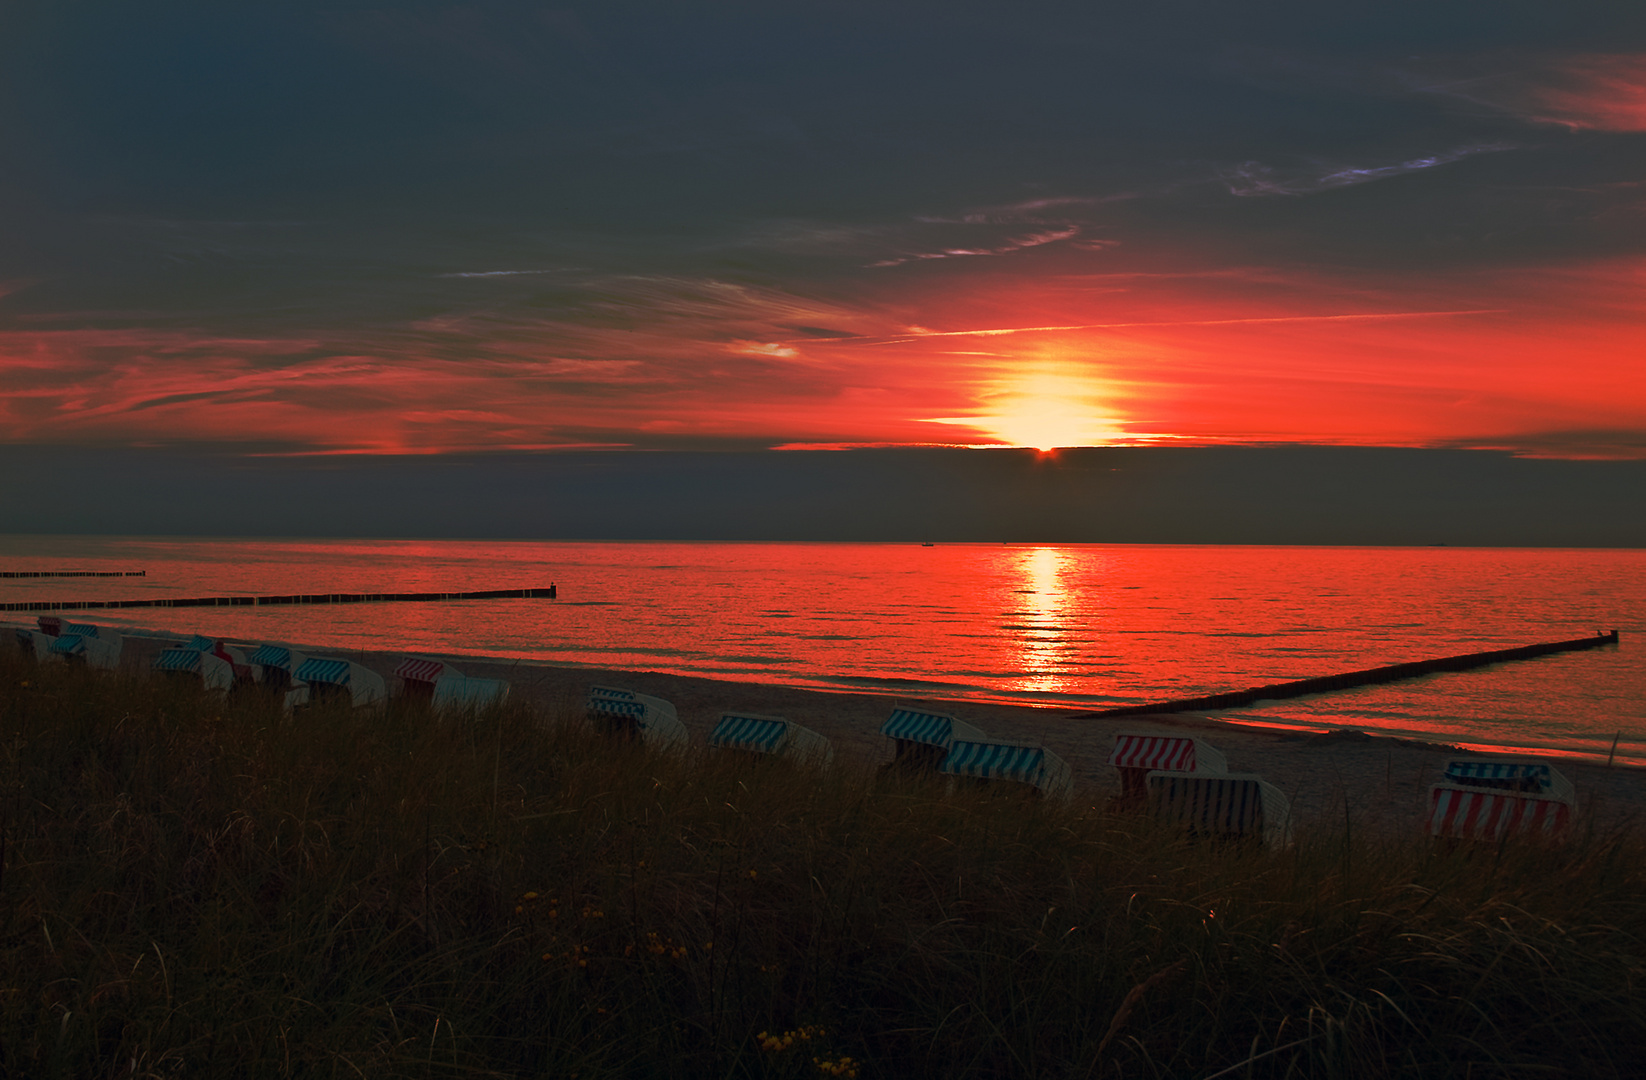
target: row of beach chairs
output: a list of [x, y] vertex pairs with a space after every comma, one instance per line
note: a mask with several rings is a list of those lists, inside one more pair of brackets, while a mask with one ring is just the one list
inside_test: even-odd
[[[1156, 818], [1204, 836], [1253, 838], [1273, 846], [1289, 838], [1289, 803], [1281, 791], [1254, 773], [1229, 773], [1223, 754], [1199, 738], [1144, 732], [1120, 732], [1107, 763], [1118, 771], [1121, 805], [1141, 806]], [[1442, 779], [1429, 790], [1427, 832], [1437, 838], [1496, 841], [1515, 836], [1560, 837], [1569, 831], [1576, 807], [1572, 782], [1545, 761], [1462, 757], [1448, 760]], [[161, 651], [152, 664], [157, 673], [199, 680], [206, 689], [223, 692], [254, 683], [282, 695], [287, 708], [337, 698], [362, 707], [387, 700], [389, 687], [381, 675], [351, 660], [306, 655], [276, 643], [244, 648], [200, 635]], [[1072, 773], [1067, 763], [1042, 745], [991, 738], [975, 726], [950, 715], [913, 707], [897, 707], [879, 730], [893, 745], [892, 768], [1024, 786], [1046, 797], [1066, 799], [1073, 793]], [[722, 713], [708, 739], [709, 747], [826, 765], [833, 758], [827, 738], [784, 717], [745, 712]], [[684, 747], [689, 737], [671, 702], [627, 689], [595, 685], [587, 696], [587, 717], [606, 731], [660, 747]], [[393, 672], [402, 696], [440, 707], [480, 707], [507, 699], [507, 681], [469, 678], [445, 661], [407, 656]], [[18, 644], [40, 661], [59, 660], [110, 670], [119, 664], [123, 638], [108, 628], [41, 615], [38, 630], [17, 629]]]
[[[152, 663], [152, 670], [167, 677], [197, 680], [207, 690], [226, 693], [239, 687], [256, 685], [281, 694], [287, 709], [324, 700], [344, 699], [358, 708], [387, 700], [389, 696], [387, 680], [371, 669], [347, 659], [307, 655], [280, 644], [240, 646], [197, 634], [188, 641], [163, 648]], [[393, 673], [405, 698], [428, 701], [433, 707], [477, 708], [507, 699], [509, 688], [507, 681], [466, 677], [450, 663], [421, 657], [406, 657]], [[18, 644], [40, 661], [60, 659], [106, 669], [118, 667], [123, 638], [109, 628], [69, 622], [53, 616], [40, 616], [37, 630], [16, 629]]]
[[[1229, 772], [1224, 754], [1199, 738], [1155, 733], [1119, 732], [1107, 763], [1118, 771], [1121, 806], [1140, 806], [1158, 820], [1209, 837], [1253, 839], [1274, 847], [1290, 838], [1290, 803], [1282, 792], [1257, 774]], [[1511, 835], [1561, 836], [1569, 827], [1576, 802], [1572, 785], [1548, 763], [1481, 758], [1454, 758], [1429, 793], [1428, 833], [1437, 837], [1495, 841]], [[1049, 797], [1068, 798], [1072, 791], [1072, 775], [1067, 763], [1043, 746], [991, 739], [975, 726], [950, 715], [912, 707], [898, 707], [879, 730], [892, 742], [894, 768], [1026, 785]], [[611, 733], [665, 747], [686, 745], [688, 735], [671, 702], [630, 690], [597, 685], [590, 688], [586, 710], [590, 719]], [[826, 763], [832, 755], [826, 738], [782, 717], [728, 711], [722, 715], [709, 736], [710, 747]]]

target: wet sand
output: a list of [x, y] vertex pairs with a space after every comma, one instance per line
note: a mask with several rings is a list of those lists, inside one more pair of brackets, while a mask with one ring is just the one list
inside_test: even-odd
[[[580, 714], [590, 684], [623, 687], [671, 701], [695, 741], [704, 740], [724, 710], [780, 715], [829, 737], [839, 759], [874, 765], [890, 759], [890, 744], [877, 730], [897, 705], [919, 704], [970, 722], [996, 738], [1041, 743], [1071, 764], [1078, 799], [1101, 802], [1119, 791], [1116, 771], [1105, 764], [1118, 732], [1193, 733], [1224, 753], [1230, 771], [1258, 773], [1289, 797], [1295, 827], [1340, 827], [1347, 809], [1355, 827], [1392, 834], [1415, 834], [1422, 829], [1429, 785], [1438, 779], [1451, 752], [1445, 746], [1351, 732], [1315, 734], [1247, 727], [1194, 714], [1078, 719], [1072, 711], [858, 693], [831, 692], [658, 673], [550, 666], [520, 662], [427, 654], [450, 662], [467, 676], [508, 680], [512, 695], [572, 716]], [[1599, 765], [1568, 758], [1549, 759], [1577, 787], [1579, 822], [1606, 828], [1646, 822], [1646, 770]], [[346, 656], [382, 674], [395, 692], [391, 673], [404, 656], [397, 653], [350, 653], [293, 645], [309, 655]], [[166, 641], [128, 636], [122, 667], [145, 667]]]

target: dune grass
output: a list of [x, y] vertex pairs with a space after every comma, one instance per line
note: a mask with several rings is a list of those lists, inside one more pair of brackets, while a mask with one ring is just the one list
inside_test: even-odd
[[1646, 1003], [1634, 992], [1646, 973], [1646, 846], [1637, 835], [1581, 832], [1564, 846], [1439, 847], [1357, 836], [1350, 815], [1280, 851], [1200, 844], [1086, 803], [1047, 805], [1005, 793], [896, 778], [850, 765], [819, 771], [702, 752], [665, 756], [599, 738], [582, 727], [576, 701], [543, 711], [517, 705], [470, 715], [321, 708], [285, 718], [270, 700], [216, 698], [164, 681], [47, 665], [0, 657], [0, 1066], [8, 1076], [1139, 1077], [1633, 1076], [1646, 1043]]

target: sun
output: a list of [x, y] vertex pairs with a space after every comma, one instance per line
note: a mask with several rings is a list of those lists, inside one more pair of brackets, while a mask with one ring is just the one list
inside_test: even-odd
[[1033, 448], [1044, 451], [1067, 447], [1106, 445], [1124, 439], [1126, 433], [1099, 407], [1100, 389], [1088, 378], [1060, 371], [1041, 371], [1021, 376], [984, 395], [979, 413], [964, 417], [940, 418], [936, 422], [969, 426], [1011, 446]]

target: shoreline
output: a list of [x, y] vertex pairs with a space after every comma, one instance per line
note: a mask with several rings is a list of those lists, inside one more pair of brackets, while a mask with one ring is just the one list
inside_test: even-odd
[[[467, 676], [508, 680], [512, 699], [578, 715], [591, 683], [624, 687], [671, 701], [695, 743], [701, 745], [722, 712], [733, 710], [782, 716], [828, 737], [839, 757], [872, 766], [890, 759], [890, 745], [877, 731], [897, 704], [919, 704], [975, 724], [992, 737], [1043, 744], [1070, 764], [1077, 799], [1099, 805], [1118, 792], [1118, 775], [1106, 762], [1118, 732], [1192, 732], [1225, 753], [1230, 771], [1258, 773], [1288, 796], [1295, 826], [1341, 827], [1347, 813], [1354, 826], [1389, 835], [1411, 835], [1423, 828], [1429, 786], [1438, 780], [1448, 757], [1460, 751], [1446, 745], [1357, 731], [1314, 733], [1249, 726], [1196, 713], [1148, 714], [1111, 718], [1080, 716], [1076, 710], [849, 691], [830, 691], [654, 672], [556, 666], [534, 662], [428, 652], [419, 654], [447, 661]], [[1646, 821], [1646, 770], [1621, 764], [1609, 767], [1557, 754], [1548, 756], [1577, 788], [1579, 821], [1607, 827]], [[283, 643], [311, 655], [347, 656], [381, 674], [394, 690], [391, 673], [406, 653], [348, 650]], [[140, 669], [173, 637], [127, 635], [122, 669]]]

